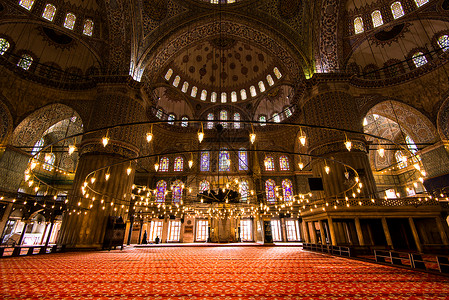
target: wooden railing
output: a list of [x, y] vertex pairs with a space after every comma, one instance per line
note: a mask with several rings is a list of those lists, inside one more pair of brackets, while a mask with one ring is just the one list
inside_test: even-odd
[[49, 246], [41, 245], [32, 245], [28, 246], [24, 245], [22, 246], [16, 246], [12, 247], [10, 246], [0, 247], [0, 258], [9, 257], [28, 256], [30, 255], [43, 254], [60, 252], [64, 252], [65, 248], [64, 246], [53, 245]]

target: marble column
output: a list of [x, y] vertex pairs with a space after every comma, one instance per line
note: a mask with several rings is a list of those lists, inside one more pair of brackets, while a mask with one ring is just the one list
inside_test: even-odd
[[331, 239], [331, 244], [334, 246], [338, 245], [337, 244], [335, 232], [335, 230], [332, 218], [330, 217], [328, 217], [329, 232]]
[[360, 246], [364, 246], [365, 244], [363, 233], [360, 221], [360, 218], [356, 217], [355, 220], [355, 225]]
[[326, 243], [326, 238], [324, 225], [322, 220], [319, 220], [320, 232], [321, 240], [321, 244], [325, 245]]
[[384, 217], [380, 220], [382, 220], [382, 224], [383, 228], [387, 243], [388, 246], [392, 248], [390, 249], [394, 249], [394, 248], [392, 240], [389, 229], [388, 224], [385, 217]]
[[418, 251], [421, 252], [423, 251], [422, 246], [414, 221], [412, 217], [410, 217], [408, 218], [410, 226], [415, 243]]
[[436, 222], [438, 230], [441, 236], [442, 242], [445, 245], [449, 245], [449, 241], [448, 237], [446, 233], [447, 233], [447, 225], [445, 224], [443, 224], [441, 217], [436, 217]]

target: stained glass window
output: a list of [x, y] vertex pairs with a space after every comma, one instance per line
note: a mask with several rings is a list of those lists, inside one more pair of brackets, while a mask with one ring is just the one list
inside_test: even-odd
[[406, 156], [403, 155], [402, 151], [399, 150], [395, 152], [395, 158], [399, 169], [405, 168], [407, 165], [407, 160]]
[[259, 87], [260, 92], [265, 92], [266, 88], [265, 90], [265, 85], [263, 81], [259, 81], [258, 85]]
[[76, 18], [76, 16], [72, 13], [67, 13], [64, 24], [63, 26], [68, 29], [73, 30], [75, 24]]
[[186, 93], [188, 89], [189, 85], [189, 84], [186, 80], [183, 84], [181, 91], [184, 93]]
[[173, 82], [173, 86], [176, 87], [178, 87], [181, 79], [179, 75], [177, 75], [174, 80]]
[[28, 70], [30, 67], [33, 61], [33, 59], [30, 55], [26, 54], [23, 54], [20, 59], [17, 65], [18, 66], [25, 70]]
[[191, 93], [191, 97], [195, 98], [197, 95], [198, 88], [195, 86], [193, 87], [192, 88]]
[[279, 79], [283, 76], [282, 75], [280, 71], [276, 66], [273, 70], [274, 73], [277, 79]]
[[268, 179], [265, 183], [266, 194], [267, 202], [275, 202], [276, 200], [275, 188], [276, 184], [274, 180], [270, 179]]
[[156, 189], [155, 202], [165, 202], [165, 198], [167, 186], [167, 184], [165, 181], [161, 180], [159, 181], [158, 181], [156, 185]]
[[269, 85], [269, 86], [273, 86], [274, 85], [274, 81], [271, 75], [270, 74], [266, 76], [267, 81]]
[[174, 125], [174, 122], [173, 122], [176, 118], [177, 117], [173, 114], [169, 114], [168, 119], [168, 124], [170, 125]]
[[200, 99], [203, 101], [206, 101], [207, 97], [207, 90], [202, 90]]
[[173, 71], [172, 69], [168, 69], [168, 70], [164, 78], [168, 81], [168, 79], [169, 81], [172, 75], [173, 75]]
[[361, 17], [358, 17], [354, 19], [354, 28], [355, 34], [359, 34], [364, 32], [363, 21]]
[[[241, 123], [239, 122], [234, 122], [233, 126], [234, 126], [235, 129], [240, 129], [241, 127]], [[238, 113], [234, 113], [234, 121], [240, 121], [240, 114]]]
[[203, 171], [209, 171], [210, 169], [210, 153], [208, 151], [204, 151], [202, 152], [201, 153], [201, 159], [200, 170]]
[[404, 12], [401, 4], [398, 0], [397, 2], [395, 2], [391, 5], [391, 9], [394, 19], [397, 19], [403, 16], [404, 14]]
[[250, 86], [250, 93], [252, 97], [256, 97], [257, 96], [257, 92], [255, 87], [254, 86]]
[[272, 117], [274, 122], [279, 123], [280, 123], [280, 117], [278, 113], [274, 113]]
[[212, 129], [214, 125], [213, 123], [214, 117], [213, 113], [209, 113], [207, 116], [207, 120], [210, 122], [207, 122], [207, 129]]
[[183, 170], [183, 162], [184, 162], [182, 157], [177, 157], [176, 159], [175, 157], [174, 166], [174, 171], [177, 172], [182, 172]]
[[181, 180], [178, 180], [174, 181], [171, 188], [172, 188], [172, 201], [175, 203], [180, 202], [182, 199], [183, 186], [184, 186], [183, 182]]
[[261, 121], [260, 126], [265, 126], [266, 124], [266, 116], [262, 115], [260, 116], [259, 117], [259, 121], [260, 123]]
[[231, 102], [237, 102], [237, 94], [234, 90], [231, 94]]
[[160, 159], [160, 165], [159, 170], [162, 172], [168, 172], [169, 170], [169, 158], [165, 157], [164, 157]]
[[290, 108], [291, 107], [288, 107], [284, 109], [284, 111], [286, 118], [288, 118], [292, 116], [292, 112]]
[[429, 0], [415, 0], [415, 2], [417, 6], [418, 7], [419, 7], [427, 3], [428, 3]]
[[186, 122], [190, 119], [189, 118], [184, 116], [183, 118], [182, 116], [182, 120], [183, 122], [181, 124], [182, 127], [188, 127], [188, 122]]
[[239, 169], [240, 171], [244, 171], [248, 170], [248, 155], [246, 150], [244, 149], [240, 149], [238, 153], [239, 163]]
[[222, 92], [221, 95], [221, 103], [226, 103], [227, 101], [227, 94], [226, 92]]
[[274, 160], [272, 156], [266, 156], [264, 162], [266, 172], [267, 171], [274, 171], [275, 169]]
[[408, 148], [410, 151], [411, 152], [414, 154], [419, 151], [418, 150], [418, 149], [415, 143], [410, 136], [406, 136], [405, 140]]
[[32, 157], [33, 156], [37, 153], [43, 148], [44, 144], [44, 138], [41, 138], [41, 139], [37, 141], [33, 148], [31, 152]]
[[216, 92], [212, 92], [211, 95], [211, 102], [215, 103], [217, 100], [217, 93]]
[[93, 32], [94, 23], [93, 22], [91, 19], [87, 19], [84, 21], [83, 34], [88, 36], [92, 36]]
[[248, 193], [249, 189], [248, 182], [244, 180], [239, 183], [239, 192], [241, 197], [241, 201], [247, 201], [248, 199]]
[[10, 46], [9, 42], [5, 39], [4, 38], [0, 38], [0, 55], [2, 55], [8, 50]]
[[283, 193], [284, 201], [292, 201], [293, 199], [292, 182], [288, 179], [284, 179], [282, 183]]
[[383, 25], [383, 21], [381, 12], [379, 10], [375, 10], [371, 15], [373, 24], [374, 27], [378, 27], [382, 25]]
[[206, 191], [210, 189], [210, 183], [206, 180], [204, 180], [200, 182], [199, 188], [200, 192], [202, 192]]
[[163, 113], [162, 109], [158, 109], [156, 113], [156, 117], [160, 119], [162, 118]]
[[412, 57], [412, 59], [416, 67], [417, 68], [418, 68], [426, 64], [427, 64], [427, 60], [423, 53], [421, 52], [416, 52]]
[[42, 15], [43, 18], [49, 21], [52, 21], [54, 17], [56, 11], [56, 7], [54, 5], [50, 4], [46, 4], [44, 11]]
[[[228, 119], [228, 112], [226, 110], [222, 110], [221, 112], [220, 110], [220, 121], [227, 121]], [[229, 127], [228, 126], [228, 123], [226, 122], [220, 122], [221, 125], [225, 128]]]
[[279, 158], [280, 170], [283, 171], [288, 171], [289, 169], [289, 161], [287, 157], [286, 156], [282, 156]]
[[242, 100], [246, 100], [247, 98], [247, 94], [245, 89], [242, 89], [240, 92], [241, 98]]
[[226, 150], [221, 150], [219, 153], [219, 171], [230, 171], [230, 156], [228, 151]]
[[28, 10], [32, 10], [31, 9], [34, 3], [34, 0], [20, 0], [19, 5], [23, 7]]
[[54, 167], [53, 166], [54, 162], [55, 164], [55, 154], [53, 153], [46, 153], [45, 156], [45, 162], [43, 166], [43, 169], [48, 171], [52, 171]]
[[[449, 36], [447, 35], [443, 35], [438, 38], [438, 43], [440, 47], [441, 47], [443, 51], [447, 51], [449, 48]], [[1, 45], [1, 41], [0, 44]], [[1, 46], [0, 47], [1, 49]]]

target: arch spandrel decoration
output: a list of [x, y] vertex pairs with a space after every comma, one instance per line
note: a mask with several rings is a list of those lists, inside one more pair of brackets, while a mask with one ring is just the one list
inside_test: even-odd
[[439, 135], [441, 139], [445, 141], [449, 141], [449, 97], [446, 98], [446, 99], [441, 106], [441, 107], [438, 113], [437, 120], [437, 126]]
[[13, 120], [10, 112], [6, 105], [1, 101], [0, 102], [0, 145], [6, 143], [12, 132], [13, 126]]

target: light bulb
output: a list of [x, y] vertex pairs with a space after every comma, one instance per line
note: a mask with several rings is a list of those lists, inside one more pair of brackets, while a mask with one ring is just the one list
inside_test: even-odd
[[426, 171], [424, 170], [422, 170], [421, 173], [422, 176], [426, 176]]
[[157, 172], [159, 168], [159, 164], [157, 162], [154, 166], [156, 172]]
[[255, 142], [256, 138], [256, 134], [255, 133], [251, 133], [250, 136], [250, 142], [253, 144]]
[[29, 187], [31, 187], [33, 185], [34, 181], [32, 180], [28, 182]]
[[417, 182], [414, 182], [413, 185], [416, 189], [418, 186]]
[[352, 142], [350, 140], [346, 140], [344, 144], [345, 144], [345, 148], [346, 147], [348, 151], [351, 151], [352, 146]]
[[325, 167], [325, 171], [328, 175], [330, 171], [330, 167], [326, 165]]
[[151, 141], [153, 138], [153, 134], [151, 133], [147, 133], [146, 138], [147, 142], [151, 142]]
[[300, 163], [299, 161], [298, 166], [301, 171], [304, 167], [304, 164], [301, 162]]
[[364, 126], [368, 125], [368, 122], [366, 116], [363, 120], [363, 126]]
[[35, 192], [38, 192], [39, 188], [37, 185], [34, 189]]
[[306, 142], [306, 137], [303, 133], [299, 138], [299, 140], [302, 146], [304, 146]]
[[84, 188], [85, 187], [89, 184], [85, 181], [84, 183], [83, 183]]
[[110, 177], [110, 173], [106, 173], [105, 176], [105, 180], [108, 181]]
[[109, 137], [106, 136], [102, 138], [102, 143], [104, 147], [106, 147], [109, 141]]
[[355, 177], [355, 180], [358, 184], [359, 180], [359, 177]]
[[130, 175], [132, 171], [132, 170], [131, 166], [129, 166], [126, 171], [128, 176], [129, 175]]
[[93, 184], [96, 180], [96, 178], [94, 177], [91, 178], [91, 183]]
[[377, 150], [380, 157], [383, 158], [385, 154], [385, 149], [381, 147]]
[[37, 165], [37, 163], [33, 160], [30, 165], [30, 169], [33, 170]]
[[45, 160], [46, 162], [50, 161], [52, 157], [51, 154], [52, 153], [46, 153], [45, 156]]
[[70, 145], [68, 150], [68, 154], [71, 155], [75, 152], [76, 148], [76, 146], [72, 145]]
[[192, 168], [193, 166], [193, 160], [189, 160], [188, 163], [189, 168]]
[[25, 181], [28, 181], [30, 179], [30, 175], [29, 174], [25, 174]]
[[204, 133], [202, 132], [198, 132], [198, 139], [200, 144], [202, 142], [204, 138]]

